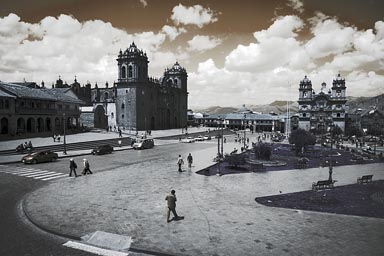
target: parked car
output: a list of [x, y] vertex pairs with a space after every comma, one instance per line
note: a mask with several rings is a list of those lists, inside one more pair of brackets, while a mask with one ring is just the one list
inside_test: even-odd
[[211, 136], [209, 135], [205, 135], [204, 138], [204, 140], [211, 140]]
[[153, 148], [154, 146], [154, 140], [152, 139], [139, 139], [131, 146], [135, 149], [146, 149]]
[[103, 145], [99, 146], [91, 151], [91, 154], [96, 155], [98, 155], [109, 154], [113, 152], [113, 147], [109, 145]]
[[54, 152], [47, 150], [43, 151], [41, 151], [32, 153], [27, 155], [22, 158], [22, 162], [25, 164], [35, 164], [45, 162], [49, 162], [56, 161], [58, 158], [58, 154]]
[[200, 135], [196, 138], [195, 137], [195, 141], [204, 141], [204, 137]]
[[189, 137], [182, 139], [181, 142], [186, 143], [191, 143], [195, 142], [195, 139], [191, 137]]

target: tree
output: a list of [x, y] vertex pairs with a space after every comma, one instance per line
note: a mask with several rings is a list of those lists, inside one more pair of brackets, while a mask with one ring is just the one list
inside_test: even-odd
[[257, 159], [268, 160], [270, 160], [270, 158], [272, 154], [272, 149], [270, 145], [265, 143], [260, 143], [262, 142], [258, 143], [253, 147], [254, 149], [255, 155]]
[[315, 145], [316, 141], [316, 137], [309, 132], [303, 129], [298, 128], [300, 129], [291, 132], [289, 139], [289, 143], [295, 145], [295, 151], [296, 155], [298, 155], [309, 145]]

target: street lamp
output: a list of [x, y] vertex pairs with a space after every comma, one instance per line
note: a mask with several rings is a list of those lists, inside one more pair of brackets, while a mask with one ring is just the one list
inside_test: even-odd
[[246, 114], [244, 114], [244, 123], [243, 121], [244, 129], [244, 144], [243, 142], [244, 146], [244, 149], [246, 149], [246, 122], [245, 124], [246, 120]]
[[66, 149], [66, 122], [67, 124], [66, 119], [66, 115], [67, 114], [63, 113], [64, 123], [63, 122], [64, 128], [64, 147], [63, 154], [67, 155], [65, 154], [67, 154]]

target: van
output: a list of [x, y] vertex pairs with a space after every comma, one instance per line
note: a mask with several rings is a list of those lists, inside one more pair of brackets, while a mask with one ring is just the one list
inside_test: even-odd
[[135, 149], [146, 149], [153, 148], [154, 146], [154, 140], [152, 139], [139, 139], [131, 146]]

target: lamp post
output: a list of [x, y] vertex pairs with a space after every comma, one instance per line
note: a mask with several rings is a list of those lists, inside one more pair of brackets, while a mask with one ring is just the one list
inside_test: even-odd
[[246, 114], [244, 114], [244, 119], [243, 123], [244, 127], [243, 126], [244, 130], [244, 144], [243, 142], [244, 146], [244, 149], [246, 149], [246, 122], [245, 124], [246, 120]]
[[67, 155], [65, 154], [67, 154], [66, 149], [66, 122], [67, 124], [66, 119], [66, 115], [64, 112], [63, 115], [64, 123], [63, 121], [64, 129], [64, 145], [63, 154]]

